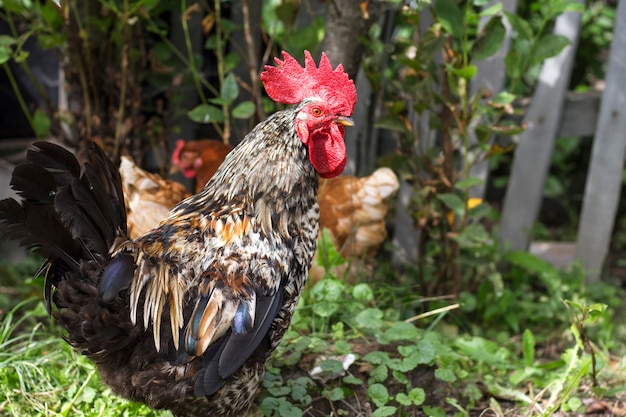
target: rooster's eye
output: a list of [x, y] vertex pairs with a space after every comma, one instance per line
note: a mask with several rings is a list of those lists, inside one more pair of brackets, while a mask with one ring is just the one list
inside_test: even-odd
[[322, 110], [318, 107], [313, 107], [311, 110], [312, 115], [317, 116], [315, 117], [321, 116], [322, 112]]

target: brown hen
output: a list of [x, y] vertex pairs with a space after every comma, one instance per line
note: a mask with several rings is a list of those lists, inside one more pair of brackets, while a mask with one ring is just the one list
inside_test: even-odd
[[130, 157], [122, 156], [119, 170], [121, 178], [126, 210], [128, 233], [130, 238], [134, 239], [144, 234], [157, 226], [160, 221], [166, 218], [172, 208], [178, 203], [191, 195], [184, 185], [175, 181], [166, 179], [157, 174], [148, 172], [138, 167]]
[[[337, 266], [333, 272], [337, 276], [342, 277], [351, 282], [355, 281], [358, 270], [357, 265], [362, 261], [367, 266], [382, 244], [387, 239], [386, 220], [389, 203], [399, 188], [398, 178], [390, 168], [379, 168], [369, 176], [363, 177], [348, 176], [326, 179], [320, 179], [318, 198], [320, 206], [320, 228], [329, 230], [334, 245], [348, 262]], [[311, 279], [318, 280], [324, 276], [324, 269], [317, 263], [318, 252], [311, 271]]]
[[217, 140], [209, 139], [194, 140], [189, 142], [179, 139], [172, 154], [172, 167], [176, 169], [180, 169], [185, 177], [190, 179], [195, 178], [195, 192], [199, 192], [206, 184], [211, 177], [213, 176], [228, 154], [233, 148], [229, 145]]

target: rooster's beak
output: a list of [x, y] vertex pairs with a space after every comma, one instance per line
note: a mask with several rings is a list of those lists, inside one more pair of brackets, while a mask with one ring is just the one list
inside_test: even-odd
[[337, 116], [334, 121], [335, 121], [335, 123], [345, 126], [354, 126], [354, 122], [352, 118], [344, 116]]

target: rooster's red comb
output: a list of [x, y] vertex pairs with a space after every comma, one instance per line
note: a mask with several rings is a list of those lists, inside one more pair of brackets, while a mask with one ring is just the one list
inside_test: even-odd
[[275, 101], [286, 104], [296, 104], [308, 98], [317, 97], [324, 99], [330, 103], [336, 113], [345, 116], [351, 116], [356, 100], [356, 90], [353, 82], [344, 71], [341, 63], [334, 71], [325, 53], [323, 52], [318, 69], [309, 51], [305, 51], [305, 66], [303, 67], [292, 57], [288, 53], [283, 51], [283, 61], [275, 57], [276, 66], [265, 66], [265, 70], [260, 77], [269, 96]]

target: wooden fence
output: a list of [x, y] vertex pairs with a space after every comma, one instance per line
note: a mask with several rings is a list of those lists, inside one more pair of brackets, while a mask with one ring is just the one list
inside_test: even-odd
[[[537, 87], [523, 118], [527, 128], [520, 136], [515, 152], [499, 226], [499, 238], [502, 245], [517, 250], [529, 250], [561, 267], [579, 259], [590, 281], [598, 280], [608, 250], [620, 195], [626, 145], [626, 26], [626, 0], [619, 0], [615, 28], [610, 54], [604, 91], [578, 94], [567, 92], [580, 30], [581, 13], [567, 12], [557, 18], [554, 31], [570, 39], [570, 44], [557, 56], [545, 61], [541, 70]], [[532, 229], [538, 215], [555, 142], [558, 138], [567, 136], [594, 136], [593, 145], [576, 242], [558, 243], [532, 242]], [[504, 58], [510, 43], [507, 39], [498, 54], [478, 64], [477, 77], [471, 87], [472, 94], [485, 87], [497, 94], [504, 86]], [[416, 253], [413, 247], [417, 240], [402, 224], [411, 220], [399, 211], [394, 240], [407, 253]], [[472, 167], [471, 175], [487, 180], [489, 166], [484, 162]], [[504, 10], [514, 13], [517, 7], [517, 0], [503, 0]], [[400, 188], [400, 202], [406, 204], [409, 190]], [[474, 196], [483, 196], [485, 187], [477, 187], [471, 191]]]

